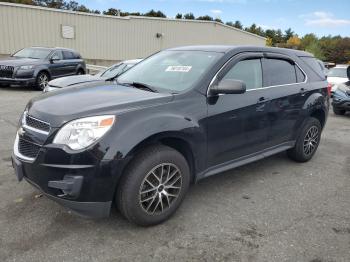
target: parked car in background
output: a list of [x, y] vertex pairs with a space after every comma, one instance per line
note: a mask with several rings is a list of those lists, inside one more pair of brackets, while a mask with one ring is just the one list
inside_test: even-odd
[[322, 132], [327, 120], [330, 93], [325, 76], [317, 73], [320, 68], [314, 57], [310, 53], [294, 50], [262, 47], [232, 46], [190, 46], [169, 49], [156, 53], [130, 69], [117, 78], [116, 85], [106, 81], [98, 83], [88, 83], [57, 92], [50, 92], [32, 99], [27, 105], [19, 123], [13, 149], [12, 161], [18, 180], [25, 179], [45, 193], [48, 197], [81, 214], [94, 217], [108, 216], [113, 202], [126, 218], [139, 225], [148, 226], [157, 224], [169, 218], [179, 207], [187, 192], [190, 184], [215, 174], [285, 151], [289, 157], [298, 162], [308, 162], [315, 153], [320, 142]]
[[332, 104], [334, 113], [337, 115], [343, 115], [347, 112], [345, 111], [350, 111], [350, 67], [348, 67], [347, 72], [347, 82], [338, 84], [338, 88], [334, 91], [333, 96]]
[[64, 77], [50, 81], [44, 90], [44, 92], [48, 92], [61, 89], [61, 88], [75, 86], [73, 85], [81, 84], [89, 82], [95, 82], [104, 81], [108, 79], [112, 80], [114, 79], [133, 66], [141, 61], [143, 59], [135, 59], [133, 60], [126, 60], [116, 64], [100, 72], [95, 75], [89, 75], [91, 74], [72, 76]]
[[347, 72], [347, 70], [349, 70], [350, 65], [336, 65], [336, 66], [330, 69], [329, 70], [327, 74], [327, 79], [330, 84], [331, 84], [332, 88], [331, 90], [332, 94], [333, 94], [338, 87], [339, 84], [344, 83], [348, 81]]
[[29, 47], [31, 48], [25, 48], [17, 52], [8, 58], [0, 60], [0, 85], [9, 85], [32, 86], [38, 90], [44, 90], [48, 82], [53, 79], [65, 76], [86, 74], [86, 65], [79, 53], [71, 49], [63, 48]]

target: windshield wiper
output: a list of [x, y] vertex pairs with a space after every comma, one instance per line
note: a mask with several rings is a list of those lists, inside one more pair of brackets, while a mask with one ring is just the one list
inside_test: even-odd
[[158, 93], [158, 90], [157, 90], [153, 87], [147, 84], [139, 82], [126, 83], [116, 82], [119, 84], [123, 85], [132, 86], [132, 87], [144, 90], [147, 90], [153, 92]]

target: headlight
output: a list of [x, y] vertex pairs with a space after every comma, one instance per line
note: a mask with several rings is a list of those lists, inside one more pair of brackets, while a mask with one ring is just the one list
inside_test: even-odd
[[102, 137], [112, 126], [115, 120], [115, 116], [109, 115], [99, 116], [83, 118], [72, 121], [66, 124], [59, 130], [54, 139], [53, 144], [59, 144], [66, 145], [73, 150], [79, 150], [87, 147]]
[[20, 66], [19, 69], [22, 70], [29, 70], [34, 68], [34, 65], [23, 65], [25, 66]]

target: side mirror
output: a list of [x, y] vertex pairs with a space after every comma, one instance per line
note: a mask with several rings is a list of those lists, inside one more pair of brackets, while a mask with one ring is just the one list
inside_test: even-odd
[[218, 85], [213, 87], [210, 89], [210, 93], [211, 95], [226, 94], [241, 94], [246, 92], [246, 85], [243, 81], [231, 79], [226, 79], [221, 81], [220, 81]]
[[53, 62], [58, 61], [61, 60], [57, 57], [54, 57], [50, 58], [50, 63], [55, 63]]

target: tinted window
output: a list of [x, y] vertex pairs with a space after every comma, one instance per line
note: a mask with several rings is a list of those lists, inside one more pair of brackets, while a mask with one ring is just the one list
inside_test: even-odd
[[234, 79], [243, 81], [246, 85], [247, 90], [250, 89], [262, 88], [262, 74], [261, 63], [260, 59], [252, 59], [250, 60], [244, 60], [239, 62], [232, 67], [222, 79]]
[[61, 60], [63, 59], [62, 52], [60, 51], [55, 51], [51, 57], [52, 59], [56, 59]]
[[304, 62], [317, 74], [322, 78], [324, 79], [325, 78], [324, 69], [323, 70], [319, 62], [313, 57], [300, 57], [300, 59]]
[[268, 75], [266, 78], [266, 86], [271, 86], [287, 84], [295, 83], [297, 82], [296, 75], [296, 71], [294, 65], [287, 61], [288, 60], [274, 59], [265, 59], [265, 63], [264, 64], [266, 71]]
[[297, 78], [297, 82], [304, 82], [306, 77], [305, 76], [303, 72], [301, 70], [296, 64], [295, 67]]
[[65, 59], [75, 59], [75, 57], [74, 53], [73, 53], [69, 51], [63, 51], [64, 60]]

